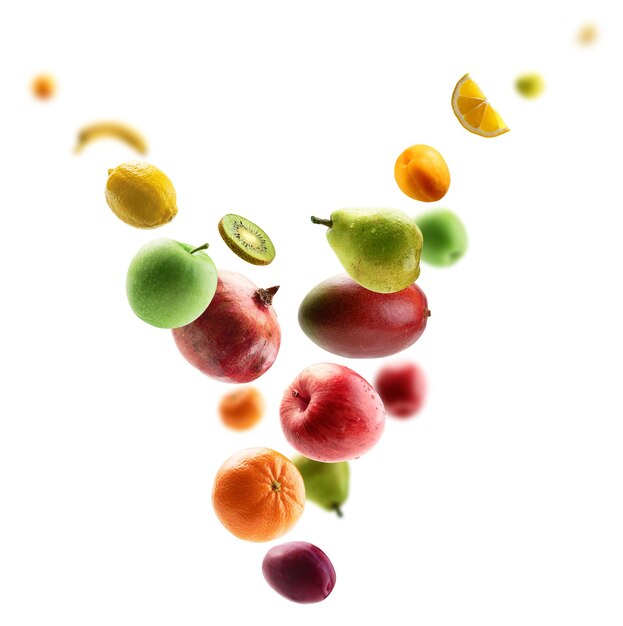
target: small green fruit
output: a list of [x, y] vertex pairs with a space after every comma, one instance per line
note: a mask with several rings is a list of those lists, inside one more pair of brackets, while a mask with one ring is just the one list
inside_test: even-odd
[[424, 242], [421, 257], [423, 261], [435, 266], [450, 266], [457, 262], [466, 252], [468, 245], [467, 233], [462, 222], [454, 212], [446, 209], [436, 209], [416, 217], [415, 220], [423, 234]]
[[544, 91], [545, 85], [542, 76], [536, 73], [528, 73], [518, 77], [515, 84], [517, 91], [523, 96], [527, 98], [536, 98]]
[[344, 268], [353, 279], [367, 289], [381, 293], [394, 293], [407, 287], [418, 279], [420, 272], [420, 257], [422, 246], [422, 234], [416, 224], [402, 211], [390, 209], [341, 209], [333, 212], [329, 220], [312, 217], [312, 222], [328, 226], [327, 239]]
[[350, 472], [348, 462], [327, 463], [315, 461], [303, 456], [298, 456], [293, 459], [293, 462], [299, 470], [304, 480], [307, 498], [324, 509], [330, 511], [335, 511], [339, 517], [342, 517], [341, 505], [347, 500], [349, 489], [349, 478]]
[[165, 238], [161, 238], [150, 242], [141, 248], [132, 260], [127, 273], [126, 290], [129, 303], [133, 311], [139, 318], [156, 327], [171, 329], [187, 325], [199, 317], [211, 302], [217, 286], [217, 270], [211, 258], [201, 250], [207, 249], [207, 244], [197, 247]]

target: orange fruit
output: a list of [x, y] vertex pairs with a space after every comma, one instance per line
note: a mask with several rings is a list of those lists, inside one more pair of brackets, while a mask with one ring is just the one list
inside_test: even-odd
[[41, 74], [34, 78], [31, 85], [33, 93], [38, 99], [49, 99], [56, 93], [56, 84], [55, 80], [51, 75], [45, 74]]
[[450, 175], [448, 167], [443, 157], [435, 148], [422, 144], [417, 144], [406, 149], [400, 154], [395, 164], [394, 175], [399, 188], [408, 196], [416, 200], [427, 202], [433, 202], [441, 199], [447, 193], [450, 183]]
[[258, 447], [241, 450], [230, 457], [219, 469], [214, 481], [212, 496], [213, 507], [217, 516], [225, 528], [240, 539], [257, 542], [270, 541], [283, 535], [291, 529], [300, 517], [303, 511], [306, 497], [303, 479], [298, 469], [287, 457], [269, 448]]
[[221, 419], [226, 426], [235, 430], [246, 430], [252, 427], [261, 419], [264, 409], [264, 402], [261, 393], [254, 387], [249, 386], [236, 389], [224, 395], [221, 400], [219, 406], [219, 412]]

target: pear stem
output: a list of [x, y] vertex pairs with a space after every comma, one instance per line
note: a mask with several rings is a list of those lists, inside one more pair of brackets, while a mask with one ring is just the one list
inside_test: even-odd
[[271, 306], [273, 298], [280, 286], [274, 286], [269, 288], [257, 288], [256, 294], [262, 304], [267, 307]]
[[336, 513], [339, 518], [343, 518], [343, 513], [338, 503], [333, 503], [332, 508]]
[[196, 252], [204, 250], [208, 248], [210, 244], [206, 243], [190, 251], [190, 254], [194, 254]]
[[317, 224], [323, 225], [330, 228], [332, 227], [332, 221], [330, 218], [329, 220], [318, 218], [314, 216], [311, 216], [311, 219], [312, 223]]

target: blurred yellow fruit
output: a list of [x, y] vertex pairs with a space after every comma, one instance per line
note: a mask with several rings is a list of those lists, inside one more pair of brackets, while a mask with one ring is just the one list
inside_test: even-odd
[[147, 163], [136, 161], [129, 161], [110, 170], [105, 192], [106, 201], [114, 213], [124, 222], [137, 228], [148, 229], [159, 227], [171, 221], [177, 213], [176, 194], [173, 184], [167, 176], [156, 167]]
[[74, 153], [79, 153], [83, 150], [85, 146], [98, 139], [105, 138], [114, 138], [124, 142], [135, 149], [142, 154], [146, 154], [147, 150], [147, 144], [143, 136], [136, 130], [132, 127], [122, 123], [114, 121], [103, 121], [90, 124], [81, 128], [78, 134], [78, 138], [77, 143], [74, 149]]
[[452, 97], [452, 108], [459, 121], [466, 129], [475, 134], [485, 137], [495, 137], [505, 133], [510, 130], [497, 112], [488, 102], [485, 96], [476, 83], [467, 74], [460, 79], [455, 87]]
[[544, 81], [541, 75], [537, 73], [528, 73], [520, 76], [516, 79], [515, 85], [518, 92], [526, 98], [536, 98], [542, 93], [545, 87]]
[[578, 33], [578, 42], [583, 45], [593, 44], [596, 39], [598, 33], [597, 28], [594, 24], [588, 23], [583, 26]]
[[33, 79], [31, 86], [33, 94], [39, 99], [49, 99], [55, 95], [56, 91], [56, 82], [53, 76], [46, 74], [40, 74]]

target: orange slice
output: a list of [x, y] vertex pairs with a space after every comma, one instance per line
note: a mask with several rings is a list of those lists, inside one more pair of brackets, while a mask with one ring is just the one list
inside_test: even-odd
[[497, 112], [490, 104], [477, 84], [466, 74], [457, 83], [452, 96], [452, 108], [459, 121], [466, 129], [475, 134], [485, 137], [495, 137], [505, 133], [510, 130]]

